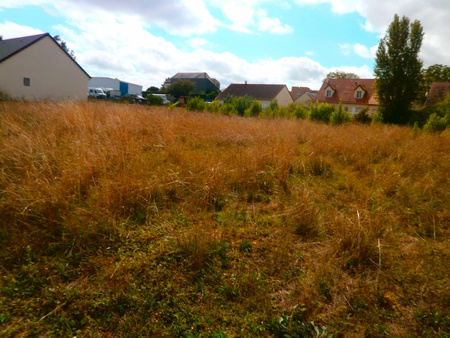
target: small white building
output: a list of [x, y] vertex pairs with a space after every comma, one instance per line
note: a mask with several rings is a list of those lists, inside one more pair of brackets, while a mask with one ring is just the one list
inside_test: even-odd
[[125, 96], [127, 94], [138, 95], [142, 95], [142, 91], [143, 87], [140, 85], [133, 84], [128, 82], [122, 81], [116, 78], [104, 77], [92, 77], [89, 81], [89, 87], [102, 88], [109, 88], [115, 91], [120, 91], [121, 96]]
[[0, 92], [14, 99], [22, 99], [37, 100], [41, 99], [64, 100], [86, 100], [89, 76], [81, 67], [47, 32], [46, 34], [1, 40], [0, 45]]

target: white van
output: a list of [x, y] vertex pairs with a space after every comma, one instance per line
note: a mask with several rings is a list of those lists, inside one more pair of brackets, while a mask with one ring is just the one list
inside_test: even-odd
[[101, 88], [88, 87], [88, 95], [90, 98], [105, 99], [106, 99], [106, 95]]

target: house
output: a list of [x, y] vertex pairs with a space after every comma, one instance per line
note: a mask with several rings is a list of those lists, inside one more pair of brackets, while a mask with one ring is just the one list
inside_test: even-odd
[[312, 90], [308, 87], [299, 87], [293, 86], [291, 92], [290, 90], [291, 96], [292, 98], [295, 103], [298, 103], [306, 107], [314, 100], [317, 95], [318, 91], [314, 90]]
[[83, 69], [49, 34], [45, 33], [37, 35], [8, 39], [0, 41], [0, 92], [14, 99], [19, 99], [86, 100], [89, 76]]
[[445, 97], [450, 91], [450, 82], [433, 82], [425, 102], [425, 107], [427, 108], [433, 106], [439, 101], [445, 98]]
[[197, 93], [203, 92], [207, 94], [214, 91], [220, 91], [220, 82], [215, 79], [210, 77], [207, 73], [203, 72], [191, 72], [189, 73], [177, 73], [172, 77], [167, 79], [163, 85], [164, 88], [166, 88], [171, 84], [177, 81], [182, 80], [189, 80], [195, 83], [195, 88], [192, 92]]
[[[104, 89], [104, 91], [109, 92], [120, 94], [122, 97], [128, 94], [135, 95], [142, 95], [143, 86], [123, 81], [116, 78], [104, 77], [92, 77], [89, 81], [89, 87], [100, 88]], [[111, 96], [116, 96], [115, 94]]]
[[323, 83], [315, 99], [320, 103], [326, 103], [338, 106], [340, 101], [342, 101], [342, 106], [344, 110], [349, 111], [352, 115], [358, 113], [363, 109], [368, 108], [368, 113], [372, 114], [376, 113], [379, 105], [375, 95], [375, 90], [373, 87], [376, 79], [333, 79], [327, 78]]
[[243, 84], [231, 84], [222, 92], [221, 92], [217, 98], [222, 103], [224, 99], [229, 96], [236, 97], [241, 97], [248, 96], [259, 101], [262, 105], [263, 110], [269, 105], [272, 100], [277, 100], [279, 106], [287, 106], [288, 104], [293, 102], [291, 95], [286, 85], [282, 84], [248, 84], [247, 82]]

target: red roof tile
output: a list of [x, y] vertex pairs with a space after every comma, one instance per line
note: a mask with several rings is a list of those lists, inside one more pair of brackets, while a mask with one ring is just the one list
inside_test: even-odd
[[[375, 90], [373, 87], [376, 79], [326, 79], [323, 83], [316, 97], [319, 102], [338, 104], [341, 99], [343, 104], [353, 104], [374, 105], [378, 105], [378, 102], [375, 97]], [[355, 92], [359, 87], [361, 87], [365, 92], [362, 98], [358, 99], [355, 96]], [[325, 97], [326, 89], [330, 86], [335, 91], [331, 97]]]
[[440, 100], [444, 98], [450, 90], [450, 82], [434, 82], [431, 87], [426, 100], [425, 105], [426, 107], [431, 106], [435, 104]]

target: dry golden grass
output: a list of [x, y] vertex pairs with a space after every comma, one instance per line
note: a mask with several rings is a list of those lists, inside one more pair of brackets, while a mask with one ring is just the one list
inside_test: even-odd
[[1, 102], [0, 107], [0, 301], [0, 336], [109, 336], [276, 336], [312, 333], [311, 321], [337, 336], [448, 336], [450, 323], [449, 263], [450, 201], [450, 133], [412, 135], [410, 127], [350, 125], [334, 126], [299, 120], [231, 117], [173, 109], [104, 103]]

